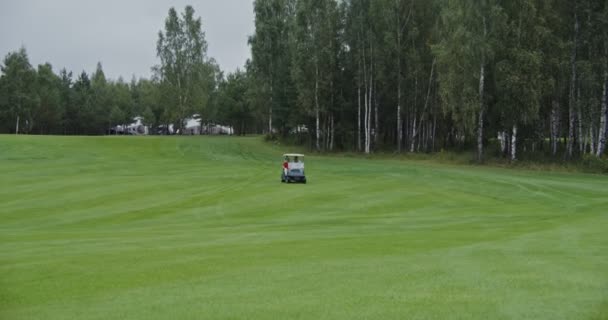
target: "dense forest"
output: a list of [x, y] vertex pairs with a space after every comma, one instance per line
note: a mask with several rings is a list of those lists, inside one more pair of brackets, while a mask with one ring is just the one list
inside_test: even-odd
[[182, 13], [170, 9], [163, 30], [158, 33], [157, 53], [159, 60], [151, 79], [107, 80], [101, 65], [90, 75], [84, 72], [75, 76], [64, 68], [56, 74], [50, 64], [31, 67], [25, 49], [9, 53], [2, 62], [0, 82], [0, 132], [40, 134], [106, 134], [111, 126], [131, 122], [134, 116], [141, 116], [150, 127], [172, 124], [181, 129], [185, 119], [197, 113], [204, 121], [232, 125], [237, 134], [264, 133], [272, 137], [307, 145], [318, 151], [347, 150], [369, 153], [376, 151], [413, 152], [436, 152], [442, 150], [475, 150], [479, 162], [487, 155], [516, 159], [532, 153], [563, 160], [588, 156], [601, 157], [605, 151], [607, 128], [608, 62], [608, 0], [432, 0], [255, 0], [255, 31], [250, 38], [251, 58], [242, 69], [226, 75], [208, 54], [203, 24], [189, 5]]

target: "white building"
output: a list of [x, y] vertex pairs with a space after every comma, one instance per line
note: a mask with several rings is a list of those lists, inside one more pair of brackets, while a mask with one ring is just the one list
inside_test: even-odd
[[192, 117], [185, 120], [185, 125], [183, 134], [188, 135], [198, 135], [202, 134], [215, 135], [234, 135], [234, 130], [232, 127], [209, 123], [202, 124], [202, 120], [200, 115], [193, 115]]
[[143, 124], [143, 117], [139, 116], [133, 118], [133, 123], [126, 125], [119, 125], [111, 128], [112, 133], [116, 134], [127, 135], [149, 135], [149, 127]]

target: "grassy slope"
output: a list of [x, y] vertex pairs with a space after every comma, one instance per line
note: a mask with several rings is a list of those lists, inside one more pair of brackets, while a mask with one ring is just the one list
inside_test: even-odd
[[247, 319], [404, 319], [608, 319], [608, 179], [604, 176], [531, 172], [499, 169], [431, 165], [418, 162], [322, 157], [307, 158], [308, 185], [280, 185], [280, 152], [285, 151], [261, 143], [258, 138], [212, 138], [18, 137], [0, 136], [0, 319]]

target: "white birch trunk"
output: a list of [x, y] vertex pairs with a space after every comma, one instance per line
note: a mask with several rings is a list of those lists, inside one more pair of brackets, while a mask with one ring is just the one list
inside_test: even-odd
[[517, 125], [514, 125], [513, 127], [511, 145], [511, 160], [513, 161], [517, 160], [517, 156], [516, 152], [517, 148], [517, 132], [518, 130]]
[[272, 116], [273, 118], [272, 111], [273, 113], [272, 107], [269, 107], [269, 113], [268, 126], [269, 134], [271, 134], [273, 133], [273, 129]]
[[376, 146], [378, 145], [379, 131], [379, 119], [378, 114], [379, 104], [377, 98], [377, 96], [375, 96], [374, 101], [375, 99], [374, 108], [374, 145]]
[[334, 147], [334, 141], [335, 125], [334, 118], [333, 114], [329, 117], [331, 117], [330, 128], [330, 145], [329, 147], [330, 151], [333, 151]]
[[[416, 127], [416, 117], [415, 115], [414, 125], [412, 145], [410, 147], [410, 152], [414, 152], [414, 145], [419, 132], [423, 127], [423, 122], [424, 118], [427, 113], [431, 91], [432, 84], [436, 59], [434, 59], [432, 63], [427, 90], [427, 93], [423, 109], [418, 125]], [[418, 140], [418, 151], [420, 151], [420, 147], [426, 138], [422, 137], [424, 138]], [[423, 130], [423, 135], [425, 132]]]
[[315, 107], [316, 129], [316, 150], [320, 152], [320, 114], [319, 99], [318, 95], [319, 87], [319, 73], [318, 64], [316, 67], [315, 88]]
[[596, 145], [595, 138], [595, 133], [594, 126], [591, 126], [589, 129], [589, 133], [590, 149], [590, 153], [591, 155], [595, 155], [596, 149], [595, 150]]
[[270, 95], [269, 116], [268, 117], [268, 130], [269, 135], [272, 135], [273, 133], [273, 125], [272, 121], [273, 115], [273, 106], [272, 108], [273, 102], [273, 85], [271, 80]]
[[373, 90], [373, 48], [370, 42], [370, 60], [369, 81], [368, 85], [369, 93], [367, 96], [366, 107], [366, 132], [365, 151], [366, 155], [371, 153], [371, 130], [372, 118], [372, 114]]
[[367, 68], [367, 61], [365, 53], [365, 47], [363, 50], [363, 67], [364, 89], [364, 123], [363, 127], [364, 131], [364, 152], [369, 154], [369, 149], [368, 145], [369, 141], [369, 110], [370, 106], [369, 103], [370, 101], [369, 96], [371, 92], [369, 86], [370, 81], [367, 80], [370, 78]]
[[427, 152], [429, 151], [429, 142], [432, 132], [432, 126], [430, 122], [431, 121], [427, 122], [427, 134], [425, 140], [424, 151]]
[[406, 146], [409, 142], [410, 128], [410, 124], [409, 117], [410, 119], [410, 114], [409, 111], [405, 117], [404, 117], [402, 121], [403, 139], [403, 145]]
[[435, 142], [436, 132], [437, 120], [435, 115], [433, 118], [433, 119], [432, 137], [431, 138], [431, 152], [434, 152], [435, 150]]
[[[478, 161], [481, 162], [483, 161], [483, 140], [484, 118], [485, 106], [484, 101], [485, 79], [485, 56], [482, 54], [480, 73], [479, 90], [479, 102], [480, 104], [478, 124], [478, 132], [477, 143]], [[487, 34], [487, 29], [485, 15], [483, 18], [483, 25], [484, 41]]]
[[483, 108], [479, 110], [478, 128], [477, 143], [477, 148], [478, 162], [482, 162], [483, 160], [483, 138], [484, 118], [484, 112]]
[[574, 31], [574, 45], [572, 50], [571, 59], [571, 78], [569, 94], [569, 130], [567, 146], [567, 157], [570, 158], [572, 157], [573, 153], [575, 134], [576, 118], [577, 118], [576, 111], [576, 100], [575, 96], [576, 92], [577, 72], [576, 67], [577, 51], [578, 41], [579, 23], [578, 16], [576, 12], [576, 4], [574, 16], [575, 20]]
[[371, 153], [372, 127], [372, 111], [373, 107], [372, 105], [373, 93], [373, 89], [371, 85], [372, 82], [371, 77], [371, 73], [370, 75], [370, 79], [368, 99], [366, 111], [367, 112], [366, 119], [367, 123], [366, 124], [366, 140], [365, 151], [367, 154]]
[[362, 150], [361, 135], [361, 88], [359, 84], [358, 91], [358, 97], [357, 122], [357, 150], [360, 151]]
[[596, 153], [597, 157], [601, 157], [605, 150], [606, 144], [606, 136], [608, 128], [608, 118], [607, 120], [608, 114], [607, 106], [608, 94], [608, 71], [606, 71], [604, 77], [604, 81], [603, 92], [601, 102], [600, 126], [599, 131], [598, 140]]
[[552, 152], [554, 157], [557, 153], [557, 149], [559, 137], [559, 124], [560, 106], [559, 101], [555, 100], [554, 99], [552, 103], [551, 120], [551, 132]]
[[368, 96], [369, 94], [367, 86], [367, 79], [366, 81], [364, 97], [364, 147], [364, 151], [365, 153], [369, 153], [368, 148], [368, 143], [369, 139], [368, 134], [368, 126], [369, 122], [368, 119], [369, 115], [368, 111], [369, 107], [369, 101]]
[[506, 137], [506, 133], [503, 131], [502, 131], [498, 133], [498, 137], [500, 142], [501, 149], [501, 153], [504, 154], [505, 154], [506, 150], [506, 140], [505, 142]]
[[410, 151], [412, 154], [415, 150], [415, 145], [417, 133], [417, 116], [415, 113], [412, 125], [412, 134], [410, 147]]
[[577, 89], [577, 99], [576, 103], [577, 107], [578, 132], [579, 151], [581, 155], [584, 154], [585, 146], [586, 141], [585, 140], [583, 132], [583, 117], [580, 98], [580, 85]]
[[16, 127], [15, 134], [17, 135], [19, 132], [20, 117], [18, 114], [16, 121]]
[[397, 149], [398, 153], [401, 153], [402, 145], [402, 139], [403, 133], [402, 129], [401, 112], [401, 98], [402, 93], [401, 88], [402, 84], [401, 73], [401, 39], [402, 35], [401, 16], [398, 12], [397, 14], [397, 75], [397, 87], [398, 85], [397, 94]]
[[[402, 105], [398, 104], [397, 109], [397, 144], [398, 148], [397, 149], [398, 153], [401, 153], [402, 143], [402, 129], [401, 110], [401, 106]], [[400, 102], [400, 97], [401, 93], [399, 88], [398, 92], [399, 100]]]

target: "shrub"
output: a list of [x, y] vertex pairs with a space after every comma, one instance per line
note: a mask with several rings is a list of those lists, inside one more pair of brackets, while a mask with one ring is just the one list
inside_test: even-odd
[[591, 155], [584, 155], [581, 161], [582, 166], [584, 171], [588, 172], [597, 173], [601, 173], [608, 174], [608, 159], [604, 158], [599, 158], [595, 156]]

